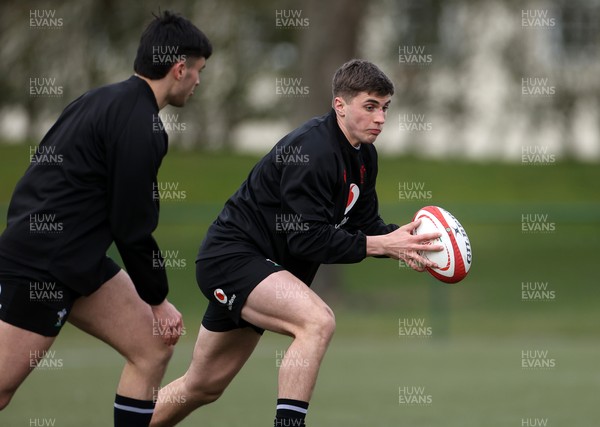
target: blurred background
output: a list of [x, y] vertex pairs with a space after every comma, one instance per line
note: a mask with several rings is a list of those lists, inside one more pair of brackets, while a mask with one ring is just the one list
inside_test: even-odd
[[[344, 62], [357, 56], [377, 63], [397, 87], [378, 146], [380, 157], [378, 188], [381, 214], [387, 221], [405, 225], [422, 205], [440, 205], [456, 215], [470, 236], [474, 258], [472, 270], [463, 282], [449, 286], [392, 260], [370, 259], [356, 265], [323, 266], [313, 286], [335, 310], [339, 325], [321, 373], [309, 415], [310, 425], [339, 426], [591, 426], [600, 415], [596, 399], [600, 390], [597, 258], [600, 248], [600, 1], [342, 0], [318, 1], [232, 0], [121, 2], [110, 0], [4, 1], [0, 7], [0, 157], [0, 231], [5, 227], [6, 212], [14, 186], [26, 168], [37, 144], [67, 104], [89, 89], [129, 78], [141, 32], [159, 9], [181, 12], [206, 33], [215, 48], [191, 102], [183, 109], [167, 107], [160, 113], [171, 143], [160, 173], [161, 221], [155, 234], [169, 267], [170, 299], [182, 312], [187, 326], [164, 381], [169, 381], [185, 373], [206, 302], [195, 283], [194, 260], [205, 230], [254, 165], [282, 136], [310, 118], [329, 112], [332, 73]], [[112, 424], [112, 400], [122, 361], [111, 349], [67, 325], [48, 356], [48, 366], [36, 369], [0, 417], [0, 425], [106, 426]], [[249, 363], [220, 401], [193, 414], [183, 425], [266, 425], [273, 417], [278, 363], [290, 340], [267, 333]]]
[[[600, 157], [600, 136], [598, 99], [600, 63], [598, 53], [600, 9], [597, 1], [501, 1], [487, 2], [418, 0], [412, 1], [375, 0], [357, 3], [345, 1], [184, 1], [121, 4], [112, 0], [88, 1], [4, 2], [2, 9], [2, 73], [1, 127], [5, 142], [21, 142], [27, 138], [39, 140], [67, 101], [91, 88], [130, 76], [140, 33], [158, 7], [175, 9], [199, 24], [215, 45], [215, 52], [203, 76], [205, 83], [190, 108], [163, 113], [178, 115], [178, 123], [186, 123], [185, 131], [173, 133], [171, 143], [186, 149], [215, 149], [232, 148], [262, 152], [284, 133], [310, 117], [326, 112], [330, 101], [330, 78], [336, 68], [352, 56], [373, 60], [392, 77], [398, 87], [385, 136], [381, 137], [380, 150], [389, 153], [412, 153], [443, 158], [520, 160], [522, 146], [542, 146], [559, 158], [593, 161]], [[400, 124], [414, 120], [426, 125], [421, 132], [403, 132]], [[35, 87], [61, 88], [60, 93], [35, 93]]]

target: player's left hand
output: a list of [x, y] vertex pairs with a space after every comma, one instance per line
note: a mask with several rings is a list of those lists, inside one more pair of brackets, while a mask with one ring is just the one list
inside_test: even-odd
[[154, 318], [157, 323], [161, 326], [162, 338], [165, 343], [166, 344], [171, 346], [177, 344], [178, 341], [184, 330], [184, 325], [181, 313], [169, 302], [165, 299], [160, 305], [151, 306]]

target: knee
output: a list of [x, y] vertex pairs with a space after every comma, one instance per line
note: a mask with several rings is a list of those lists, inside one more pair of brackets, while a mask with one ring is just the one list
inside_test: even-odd
[[320, 308], [313, 313], [305, 328], [312, 338], [317, 337], [326, 344], [328, 344], [334, 334], [336, 326], [335, 316], [332, 310], [327, 306]]
[[150, 349], [144, 349], [133, 356], [127, 358], [130, 363], [143, 369], [151, 372], [164, 371], [167, 367], [170, 360], [174, 352], [174, 346], [168, 346], [161, 342], [160, 344]]
[[174, 352], [174, 346], [169, 346], [162, 343], [158, 346], [158, 350], [154, 350], [153, 354], [147, 355], [152, 359], [148, 362], [157, 368], [162, 369], [166, 369], [167, 366]]
[[186, 378], [186, 394], [192, 403], [197, 407], [209, 404], [214, 402], [220, 398], [224, 391], [224, 387], [221, 387], [217, 384], [211, 384], [205, 381], [201, 381], [200, 379], [196, 379], [190, 380]]
[[174, 346], [169, 346], [161, 342], [157, 347], [157, 348], [152, 351], [145, 352], [143, 357], [148, 358], [147, 362], [157, 368], [166, 368], [174, 352]]

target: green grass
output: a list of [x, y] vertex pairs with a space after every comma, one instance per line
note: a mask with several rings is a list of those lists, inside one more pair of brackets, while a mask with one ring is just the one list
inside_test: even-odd
[[[600, 376], [596, 367], [600, 349], [593, 340], [554, 339], [520, 339], [472, 338], [457, 336], [447, 340], [425, 337], [398, 337], [397, 328], [373, 335], [356, 333], [345, 320], [349, 313], [338, 319], [338, 332], [324, 361], [309, 415], [309, 425], [361, 427], [368, 425], [383, 427], [410, 425], [416, 427], [520, 426], [523, 418], [547, 419], [550, 426], [589, 427], [590, 420], [600, 418], [600, 409], [596, 403]], [[56, 356], [64, 361], [61, 370], [36, 370], [18, 392], [10, 406], [0, 416], [3, 426], [28, 426], [31, 418], [54, 419], [57, 426], [73, 426], [104, 427], [111, 424], [112, 397], [122, 363], [118, 355], [104, 345], [71, 330], [66, 330], [55, 346]], [[267, 333], [252, 357], [222, 398], [214, 404], [196, 411], [181, 426], [264, 426], [272, 422], [276, 392], [276, 353], [284, 350], [290, 340]], [[166, 377], [170, 381], [181, 375], [188, 366], [194, 336], [186, 336], [178, 346]], [[548, 351], [548, 358], [555, 360], [555, 368], [547, 370], [524, 370], [521, 366], [521, 352], [529, 350]], [[431, 404], [425, 406], [400, 404], [399, 387], [424, 387], [424, 396], [431, 396]]]
[[[438, 162], [415, 159], [381, 157], [378, 184], [382, 216], [390, 222], [406, 223], [423, 204], [443, 205], [460, 219], [471, 239], [474, 257], [473, 268], [466, 280], [450, 286], [403, 267], [393, 260], [369, 259], [359, 264], [339, 267], [339, 286], [334, 293], [323, 292], [338, 316], [338, 330], [325, 361], [309, 414], [310, 425], [362, 427], [423, 426], [520, 426], [523, 418], [547, 419], [548, 426], [589, 426], [600, 414], [596, 401], [600, 385], [597, 300], [600, 294], [595, 271], [600, 250], [600, 167], [591, 164], [559, 163], [543, 166]], [[225, 201], [247, 175], [257, 158], [219, 153], [184, 153], [173, 150], [163, 162], [159, 180], [178, 184], [186, 199], [161, 203], [161, 222], [155, 234], [163, 250], [177, 250], [186, 267], [169, 270], [171, 289], [169, 299], [183, 311], [188, 332], [179, 345], [164, 381], [178, 377], [187, 369], [195, 336], [206, 302], [195, 284], [194, 261], [200, 242]], [[62, 369], [37, 371], [26, 381], [7, 410], [0, 413], [0, 426], [29, 426], [31, 418], [54, 419], [57, 426], [105, 426], [111, 424], [111, 405], [122, 362], [114, 351], [68, 326], [53, 348], [64, 362]], [[258, 426], [272, 423], [276, 384], [275, 352], [284, 350], [289, 340], [267, 333], [252, 359], [219, 402], [196, 413], [181, 425]], [[10, 193], [28, 163], [29, 146], [0, 147], [0, 216], [3, 224]], [[523, 350], [547, 350], [557, 366], [547, 371], [525, 371], [519, 366]], [[524, 234], [521, 229], [521, 216], [531, 213], [544, 214], [557, 228], [549, 234]], [[398, 388], [404, 386], [424, 387], [433, 400], [430, 406], [399, 405]], [[521, 282], [546, 282], [556, 296], [548, 301], [523, 301], [521, 293]], [[398, 337], [398, 324], [400, 319], [423, 319], [433, 332], [431, 337]], [[432, 194], [430, 198], [400, 200], [399, 184], [420, 185]], [[322, 280], [314, 286], [324, 292], [331, 285]]]
[[[600, 175], [600, 168], [595, 164], [564, 162], [541, 166], [497, 163], [445, 162], [402, 157], [398, 158], [382, 156], [379, 161], [378, 192], [382, 204], [405, 205], [409, 206], [420, 204], [415, 201], [408, 203], [399, 201], [399, 184], [423, 185], [425, 191], [431, 191], [432, 201], [440, 204], [519, 203], [545, 202], [549, 203], [600, 202], [600, 193], [595, 185]], [[244, 180], [259, 157], [219, 152], [182, 152], [172, 148], [161, 165], [160, 180], [179, 183], [181, 188], [187, 192], [187, 202], [211, 203], [221, 204]], [[28, 166], [30, 144], [0, 145], [0, 203], [9, 201], [15, 182]]]

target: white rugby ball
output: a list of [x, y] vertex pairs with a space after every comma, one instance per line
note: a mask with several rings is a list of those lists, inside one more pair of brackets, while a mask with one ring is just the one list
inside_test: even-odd
[[437, 252], [424, 251], [421, 255], [436, 263], [439, 268], [427, 268], [427, 271], [436, 278], [447, 283], [455, 283], [460, 281], [465, 278], [470, 269], [472, 261], [472, 251], [469, 239], [466, 232], [459, 222], [451, 213], [437, 206], [426, 206], [421, 209], [415, 214], [413, 221], [420, 219], [421, 223], [412, 233], [416, 235], [434, 232], [440, 232], [443, 236], [430, 243], [440, 244], [444, 246], [444, 250]]

